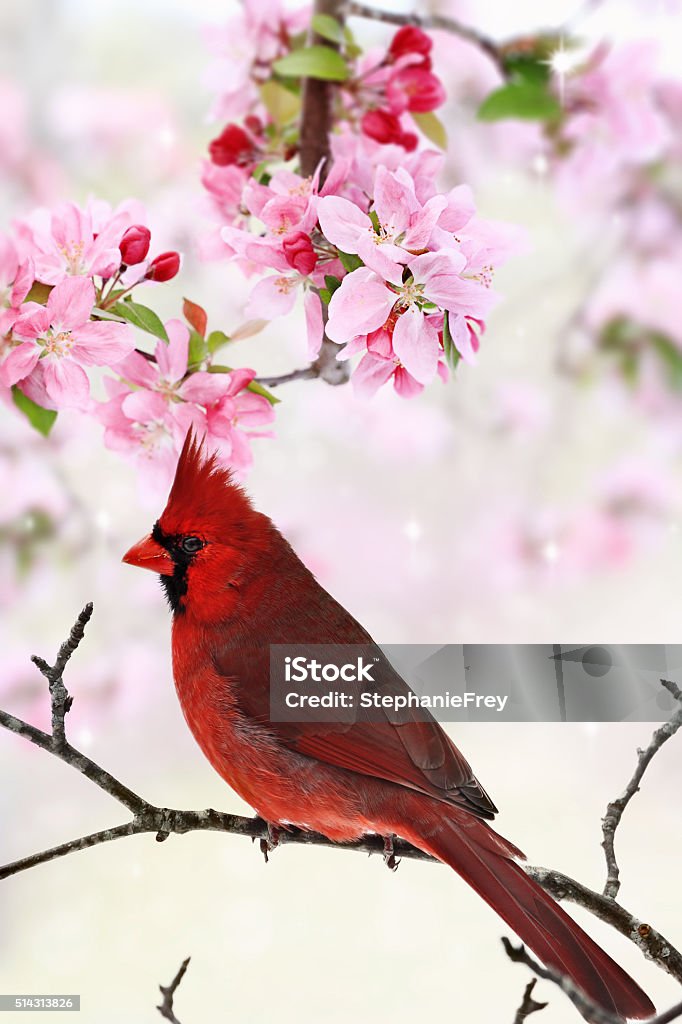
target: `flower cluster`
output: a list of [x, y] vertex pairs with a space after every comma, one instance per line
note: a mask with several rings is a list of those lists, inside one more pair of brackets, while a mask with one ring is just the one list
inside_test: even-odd
[[295, 136], [267, 110], [251, 107], [242, 124], [229, 123], [211, 143], [203, 175], [215, 228], [203, 247], [205, 255], [235, 260], [248, 276], [258, 275], [245, 308], [246, 317], [270, 320], [289, 313], [303, 294], [310, 359], [317, 355], [325, 335], [341, 347], [338, 359], [355, 358], [352, 379], [357, 391], [368, 396], [391, 379], [399, 395], [413, 397], [438, 376], [445, 380], [460, 358], [472, 363], [494, 299], [491, 284], [494, 268], [509, 251], [509, 231], [476, 218], [472, 193], [466, 185], [439, 193], [435, 182], [443, 162], [441, 153], [420, 144], [413, 117], [430, 113], [445, 100], [444, 90], [431, 65], [432, 39], [417, 27], [402, 27], [384, 52], [348, 55], [349, 75], [339, 86], [331, 162], [320, 164], [313, 177], [303, 177], [290, 166], [299, 145]]
[[[265, 394], [252, 390], [255, 372], [211, 365], [218, 344], [207, 344], [205, 311], [189, 303], [190, 326], [173, 319], [164, 326], [152, 310], [132, 299], [132, 291], [143, 284], [169, 282], [180, 271], [180, 253], [169, 251], [152, 255], [152, 236], [139, 205], [128, 201], [113, 211], [107, 204], [91, 200], [84, 208], [68, 202], [51, 211], [42, 209], [15, 223], [11, 234], [0, 236], [0, 389], [11, 389], [15, 402], [38, 428], [47, 432], [59, 411], [71, 408], [93, 416], [104, 424], [106, 446], [141, 457], [153, 473], [169, 477], [189, 425], [208, 435], [225, 462], [241, 473], [251, 464], [248, 440], [253, 426], [271, 423], [272, 407]], [[109, 399], [103, 403], [91, 394], [90, 368], [109, 368], [103, 384]], [[147, 350], [135, 327], [158, 338], [153, 353]], [[219, 344], [228, 338], [217, 335]]]

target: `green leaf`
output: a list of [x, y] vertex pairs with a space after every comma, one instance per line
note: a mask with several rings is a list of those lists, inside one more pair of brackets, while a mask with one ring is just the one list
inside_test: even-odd
[[323, 14], [318, 14], [313, 16], [311, 23], [312, 29], [316, 34], [337, 44], [341, 44], [344, 40], [344, 29], [340, 22], [332, 16]]
[[190, 330], [190, 336], [188, 352], [188, 366], [197, 366], [204, 362], [208, 354], [208, 344], [196, 329]]
[[47, 410], [34, 402], [20, 390], [16, 384], [12, 388], [12, 396], [14, 403], [25, 415], [33, 427], [44, 436], [48, 436], [57, 418], [57, 412], [52, 410]]
[[212, 354], [231, 340], [229, 336], [222, 331], [217, 330], [210, 333], [207, 339], [207, 344], [208, 352]]
[[550, 120], [559, 116], [562, 110], [559, 102], [542, 84], [525, 81], [519, 81], [504, 86], [489, 94], [480, 107], [477, 114], [479, 120], [490, 122], [508, 118], [526, 120]]
[[[277, 398], [263, 386], [254, 380], [247, 385], [246, 389], [254, 393], [266, 398], [271, 405], [279, 404], [281, 400]], [[209, 372], [216, 373], [228, 373], [233, 372], [233, 368], [226, 365], [214, 364], [209, 367]]]
[[455, 346], [450, 330], [449, 323], [449, 313], [445, 310], [443, 329], [443, 339], [444, 355], [447, 363], [454, 372], [461, 358], [460, 354]]
[[682, 389], [682, 354], [674, 342], [667, 336], [658, 332], [652, 332], [651, 339], [651, 343], [664, 364], [666, 368], [671, 385], [676, 390]]
[[161, 320], [154, 311], [143, 305], [130, 301], [122, 301], [112, 307], [112, 311], [140, 329], [168, 343], [168, 336]]
[[348, 68], [346, 62], [339, 52], [325, 45], [316, 45], [293, 51], [273, 63], [273, 70], [284, 77], [306, 77], [334, 81], [345, 81], [348, 77]]
[[438, 117], [432, 112], [426, 112], [424, 113], [413, 113], [412, 117], [418, 128], [427, 139], [443, 150], [447, 149], [448, 141], [446, 129]]
[[518, 53], [511, 53], [502, 60], [510, 78], [515, 82], [522, 81], [544, 85], [549, 83], [551, 75], [551, 65], [547, 59], [541, 59], [536, 54]]
[[330, 302], [331, 298], [331, 293], [327, 288], [318, 289], [318, 294], [320, 299], [324, 305], [328, 306]]
[[339, 258], [344, 268], [349, 272], [351, 272], [365, 265], [358, 255], [345, 253], [339, 251]]
[[260, 86], [261, 99], [276, 125], [283, 126], [296, 119], [299, 115], [301, 104], [301, 98], [276, 80], [270, 79]]
[[338, 277], [331, 275], [325, 275], [325, 281], [326, 289], [330, 293], [330, 298], [339, 287], [340, 287], [341, 283], [340, 279]]

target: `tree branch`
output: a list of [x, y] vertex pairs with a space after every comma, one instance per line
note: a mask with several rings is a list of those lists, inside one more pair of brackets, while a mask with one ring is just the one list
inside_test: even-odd
[[345, 9], [347, 16], [374, 20], [398, 26], [413, 26], [426, 30], [442, 30], [456, 35], [475, 45], [490, 57], [505, 78], [507, 77], [507, 71], [505, 66], [502, 47], [489, 37], [453, 18], [437, 14], [421, 15], [414, 13], [407, 14], [383, 10], [355, 0], [349, 0]]
[[545, 1008], [549, 1004], [537, 1002], [532, 996], [537, 980], [534, 978], [529, 982], [524, 991], [524, 995], [521, 1003], [515, 1015], [513, 1024], [523, 1024], [528, 1016]]
[[[308, 78], [303, 80], [303, 89], [299, 146], [301, 175], [310, 178], [321, 164], [320, 185], [324, 182], [330, 166], [330, 136], [333, 126], [333, 102], [337, 83], [320, 79]], [[348, 363], [337, 361], [336, 356], [341, 346], [330, 340], [325, 333], [318, 358], [306, 371], [295, 371], [293, 375], [287, 374], [269, 386], [292, 380], [318, 378], [333, 386], [346, 383], [350, 376]], [[314, 0], [312, 15], [323, 15], [332, 17], [342, 25], [345, 19], [344, 0]], [[333, 43], [311, 31], [309, 41], [311, 45], [324, 45], [334, 47]], [[326, 327], [326, 311], [323, 306], [323, 312]]]
[[[66, 643], [61, 647], [54, 666], [50, 666], [40, 658], [33, 659], [48, 680], [52, 711], [52, 732], [48, 734], [0, 709], [0, 725], [47, 751], [75, 769], [132, 812], [132, 819], [125, 823], [81, 837], [12, 862], [0, 867], [0, 880], [75, 852], [131, 835], [154, 833], [159, 843], [173, 834], [181, 835], [193, 831], [214, 831], [269, 841], [271, 834], [268, 823], [260, 819], [229, 814], [210, 809], [194, 811], [158, 807], [145, 800], [66, 741], [64, 720], [72, 701], [63, 681], [63, 672], [70, 657], [82, 639], [84, 628], [92, 613], [92, 606], [88, 605], [80, 615]], [[528, 874], [556, 899], [573, 902], [614, 928], [636, 945], [645, 956], [682, 983], [682, 954], [662, 935], [647, 923], [642, 922], [612, 898], [596, 892], [558, 871], [522, 864]], [[385, 837], [369, 834], [351, 843], [337, 843], [318, 833], [288, 827], [278, 830], [278, 845], [291, 844], [317, 846], [386, 856]], [[434, 858], [401, 839], [391, 840], [395, 859], [411, 859], [434, 862]], [[667, 689], [679, 698], [676, 685], [665, 682]], [[654, 739], [667, 727], [663, 726], [654, 733]], [[675, 721], [679, 711], [670, 720]]]
[[156, 1007], [162, 1016], [173, 1024], [180, 1024], [174, 1012], [174, 995], [182, 980], [187, 970], [191, 958], [187, 957], [182, 963], [172, 982], [168, 986], [158, 985], [163, 997], [162, 1003]]
[[645, 772], [652, 759], [665, 742], [673, 736], [682, 725], [682, 690], [673, 682], [664, 679], [660, 682], [680, 704], [669, 720], [655, 731], [649, 744], [644, 750], [637, 749], [638, 762], [635, 771], [622, 796], [608, 804], [605, 816], [602, 820], [603, 846], [607, 868], [607, 877], [603, 892], [604, 896], [614, 898], [618, 895], [620, 887], [619, 869], [616, 858], [614, 845], [616, 832], [628, 803], [637, 792]]
[[[570, 999], [584, 1018], [591, 1024], [623, 1024], [622, 1018], [606, 1011], [592, 1000], [587, 994], [568, 977], [552, 969], [543, 967], [530, 956], [522, 944], [516, 947], [506, 938], [501, 939], [508, 958], [514, 962], [525, 964], [540, 978], [550, 981], [559, 987]], [[661, 1014], [649, 1020], [648, 1024], [668, 1024], [682, 1016], [682, 1001]]]

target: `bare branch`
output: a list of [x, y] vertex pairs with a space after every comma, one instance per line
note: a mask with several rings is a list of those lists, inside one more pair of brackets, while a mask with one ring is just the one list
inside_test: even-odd
[[[158, 807], [145, 800], [67, 742], [56, 743], [54, 735], [43, 731], [0, 709], [0, 725], [52, 754], [75, 769], [128, 809], [134, 817], [128, 822], [87, 835], [12, 862], [0, 867], [0, 880], [28, 869], [85, 849], [131, 835], [152, 833], [160, 843], [173, 834], [181, 835], [194, 831], [212, 831], [244, 836], [272, 844], [272, 827], [261, 819], [229, 814], [211, 809], [192, 811]], [[682, 955], [668, 940], [649, 924], [639, 920], [612, 898], [596, 892], [558, 871], [524, 865], [525, 871], [556, 899], [573, 902], [614, 928], [636, 945], [644, 956], [682, 983]], [[288, 827], [277, 830], [277, 845], [297, 844], [353, 851], [386, 858], [386, 837], [370, 834], [350, 843], [337, 843], [318, 833]], [[38, 665], [46, 676], [51, 671], [59, 681], [68, 659], [82, 637], [82, 630], [93, 609], [87, 606], [52, 668], [37, 658]], [[390, 849], [394, 860], [403, 859], [435, 862], [431, 856], [401, 839], [391, 839]], [[71, 699], [67, 691], [50, 686], [55, 724], [62, 724]], [[675, 684], [665, 684], [674, 695], [680, 697]]]
[[398, 26], [413, 26], [426, 30], [442, 30], [456, 35], [470, 42], [486, 53], [499, 69], [503, 76], [508, 77], [503, 57], [503, 47], [498, 45], [495, 41], [469, 26], [453, 18], [437, 14], [421, 15], [414, 13], [407, 14], [379, 9], [367, 4], [350, 0], [345, 8], [347, 16], [374, 20]]
[[65, 717], [72, 705], [72, 700], [63, 683], [63, 672], [71, 656], [75, 652], [84, 636], [85, 628], [91, 617], [93, 610], [93, 603], [88, 603], [79, 615], [66, 641], [61, 645], [54, 665], [50, 666], [44, 659], [34, 655], [31, 659], [48, 681], [51, 698], [52, 716], [52, 738], [55, 751], [64, 747], [66, 743], [65, 726]]
[[671, 718], [655, 731], [649, 744], [644, 750], [637, 749], [638, 760], [636, 769], [622, 796], [608, 804], [605, 816], [602, 820], [603, 846], [607, 868], [607, 877], [603, 892], [606, 897], [615, 898], [618, 894], [620, 887], [619, 869], [615, 853], [615, 834], [626, 808], [633, 796], [637, 793], [645, 771], [655, 755], [665, 742], [673, 736], [682, 725], [682, 690], [673, 682], [663, 679], [661, 683], [681, 705], [672, 715]]
[[315, 364], [276, 376], [264, 377], [257, 377], [256, 382], [268, 388], [273, 388], [283, 384], [299, 380], [313, 379], [319, 377]]
[[169, 986], [158, 985], [163, 997], [162, 1003], [156, 1007], [162, 1016], [173, 1024], [180, 1024], [174, 1012], [174, 995], [182, 980], [187, 970], [191, 958], [187, 957], [182, 963], [177, 973]]
[[[552, 969], [543, 967], [529, 955], [523, 944], [516, 947], [504, 936], [502, 942], [508, 957], [514, 962], [522, 963], [528, 967], [540, 978], [551, 981], [561, 989], [571, 1000], [588, 1024], [623, 1024], [621, 1017], [610, 1013], [597, 1004], [578, 986], [568, 977]], [[663, 1013], [649, 1020], [649, 1024], [668, 1024], [682, 1016], [682, 1001]]]
[[547, 1003], [539, 1003], [531, 997], [538, 979], [534, 978], [528, 984], [525, 989], [522, 1001], [515, 1015], [513, 1024], [522, 1024], [531, 1014], [546, 1008]]

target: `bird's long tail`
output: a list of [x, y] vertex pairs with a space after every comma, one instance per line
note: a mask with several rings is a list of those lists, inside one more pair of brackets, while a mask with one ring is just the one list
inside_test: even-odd
[[[640, 1020], [655, 1015], [655, 1007], [635, 981], [602, 950], [536, 882], [532, 880], [512, 858], [520, 852], [480, 820], [455, 810], [452, 820], [444, 819], [441, 804], [425, 828], [417, 829], [415, 820], [406, 838], [453, 868], [500, 916], [526, 945], [548, 966], [571, 978], [585, 993], [606, 1010], [623, 1018]], [[420, 818], [424, 822], [424, 808], [422, 803]]]

